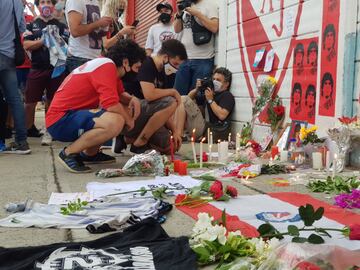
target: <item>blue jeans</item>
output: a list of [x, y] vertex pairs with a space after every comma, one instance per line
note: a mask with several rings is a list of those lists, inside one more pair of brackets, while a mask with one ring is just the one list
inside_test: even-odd
[[91, 59], [82, 58], [73, 56], [68, 56], [66, 60], [66, 68], [68, 72], [69, 73], [70, 73], [75, 69], [79, 67], [85, 63], [91, 60]]
[[174, 88], [182, 95], [188, 95], [189, 91], [195, 88], [197, 78], [198, 79], [202, 79], [206, 77], [211, 77], [212, 75], [214, 64], [214, 58], [209, 59], [195, 59], [189, 60], [180, 65], [180, 67], [176, 74], [176, 76]]
[[18, 86], [15, 63], [13, 58], [10, 58], [0, 53], [0, 83], [3, 95], [7, 103], [10, 107], [14, 119], [15, 133], [15, 142], [20, 143], [27, 141], [27, 133], [25, 121], [25, 117], [24, 104], [21, 97]]

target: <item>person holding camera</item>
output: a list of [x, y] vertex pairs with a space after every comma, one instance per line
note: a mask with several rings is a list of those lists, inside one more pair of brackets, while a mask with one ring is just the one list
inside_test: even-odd
[[188, 53], [189, 60], [182, 65], [176, 75], [175, 87], [181, 95], [187, 95], [191, 89], [195, 88], [196, 80], [200, 78], [210, 77], [212, 73], [214, 65], [215, 47], [215, 43], [214, 34], [218, 33], [219, 25], [219, 16], [218, 7], [215, 1], [211, 0], [177, 0], [178, 11], [175, 17], [174, 25], [175, 33], [182, 33], [181, 41], [185, 46]]
[[[232, 74], [227, 68], [220, 67], [215, 70], [211, 79], [207, 78], [197, 81], [196, 88], [190, 91], [188, 95], [182, 97], [185, 113], [177, 119], [187, 132], [190, 133], [195, 129], [195, 133], [196, 139], [202, 138], [206, 128], [210, 128], [213, 133], [214, 140], [222, 139], [223, 140], [227, 139], [230, 128], [230, 117], [235, 105], [235, 98], [229, 90], [231, 86], [232, 78]], [[198, 96], [205, 101], [205, 111], [203, 115], [202, 110], [197, 104], [195, 99]]]

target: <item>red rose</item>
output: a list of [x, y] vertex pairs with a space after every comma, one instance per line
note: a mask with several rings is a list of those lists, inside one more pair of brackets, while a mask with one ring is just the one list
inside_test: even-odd
[[350, 225], [349, 229], [350, 229], [349, 239], [352, 240], [360, 240], [360, 224], [352, 224], [354, 225]]
[[203, 152], [202, 154], [203, 162], [207, 162], [208, 160], [208, 156], [206, 152]]
[[217, 200], [219, 199], [224, 195], [223, 190], [222, 182], [221, 182], [217, 180], [210, 186], [209, 192], [212, 194], [214, 199]]
[[236, 198], [238, 196], [238, 192], [236, 188], [232, 186], [227, 186], [226, 189], [226, 194], [230, 195], [232, 198]]
[[304, 261], [300, 263], [294, 268], [297, 270], [321, 270], [321, 268], [314, 264], [306, 261]]
[[284, 115], [285, 111], [285, 107], [280, 105], [275, 107], [274, 106], [274, 110], [275, 114], [279, 117], [282, 117]]

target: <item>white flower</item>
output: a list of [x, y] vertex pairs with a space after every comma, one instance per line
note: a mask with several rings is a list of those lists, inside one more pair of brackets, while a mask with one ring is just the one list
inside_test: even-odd
[[223, 245], [226, 243], [226, 228], [222, 226], [216, 225], [215, 226], [209, 227], [207, 230], [208, 232], [211, 236], [209, 241], [213, 241], [217, 239], [218, 239], [219, 243]]
[[201, 233], [207, 230], [207, 228], [208, 228], [212, 226], [212, 222], [214, 218], [209, 216], [207, 213], [199, 213], [198, 216], [198, 220], [195, 224], [193, 230], [194, 233], [197, 234]]

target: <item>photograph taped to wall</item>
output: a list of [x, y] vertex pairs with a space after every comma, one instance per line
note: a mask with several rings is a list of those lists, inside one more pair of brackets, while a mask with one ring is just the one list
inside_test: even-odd
[[274, 142], [274, 146], [275, 144], [279, 149], [281, 151], [286, 149], [287, 144], [290, 132], [291, 126], [291, 124], [289, 123], [287, 123], [280, 133], [277, 141]]

